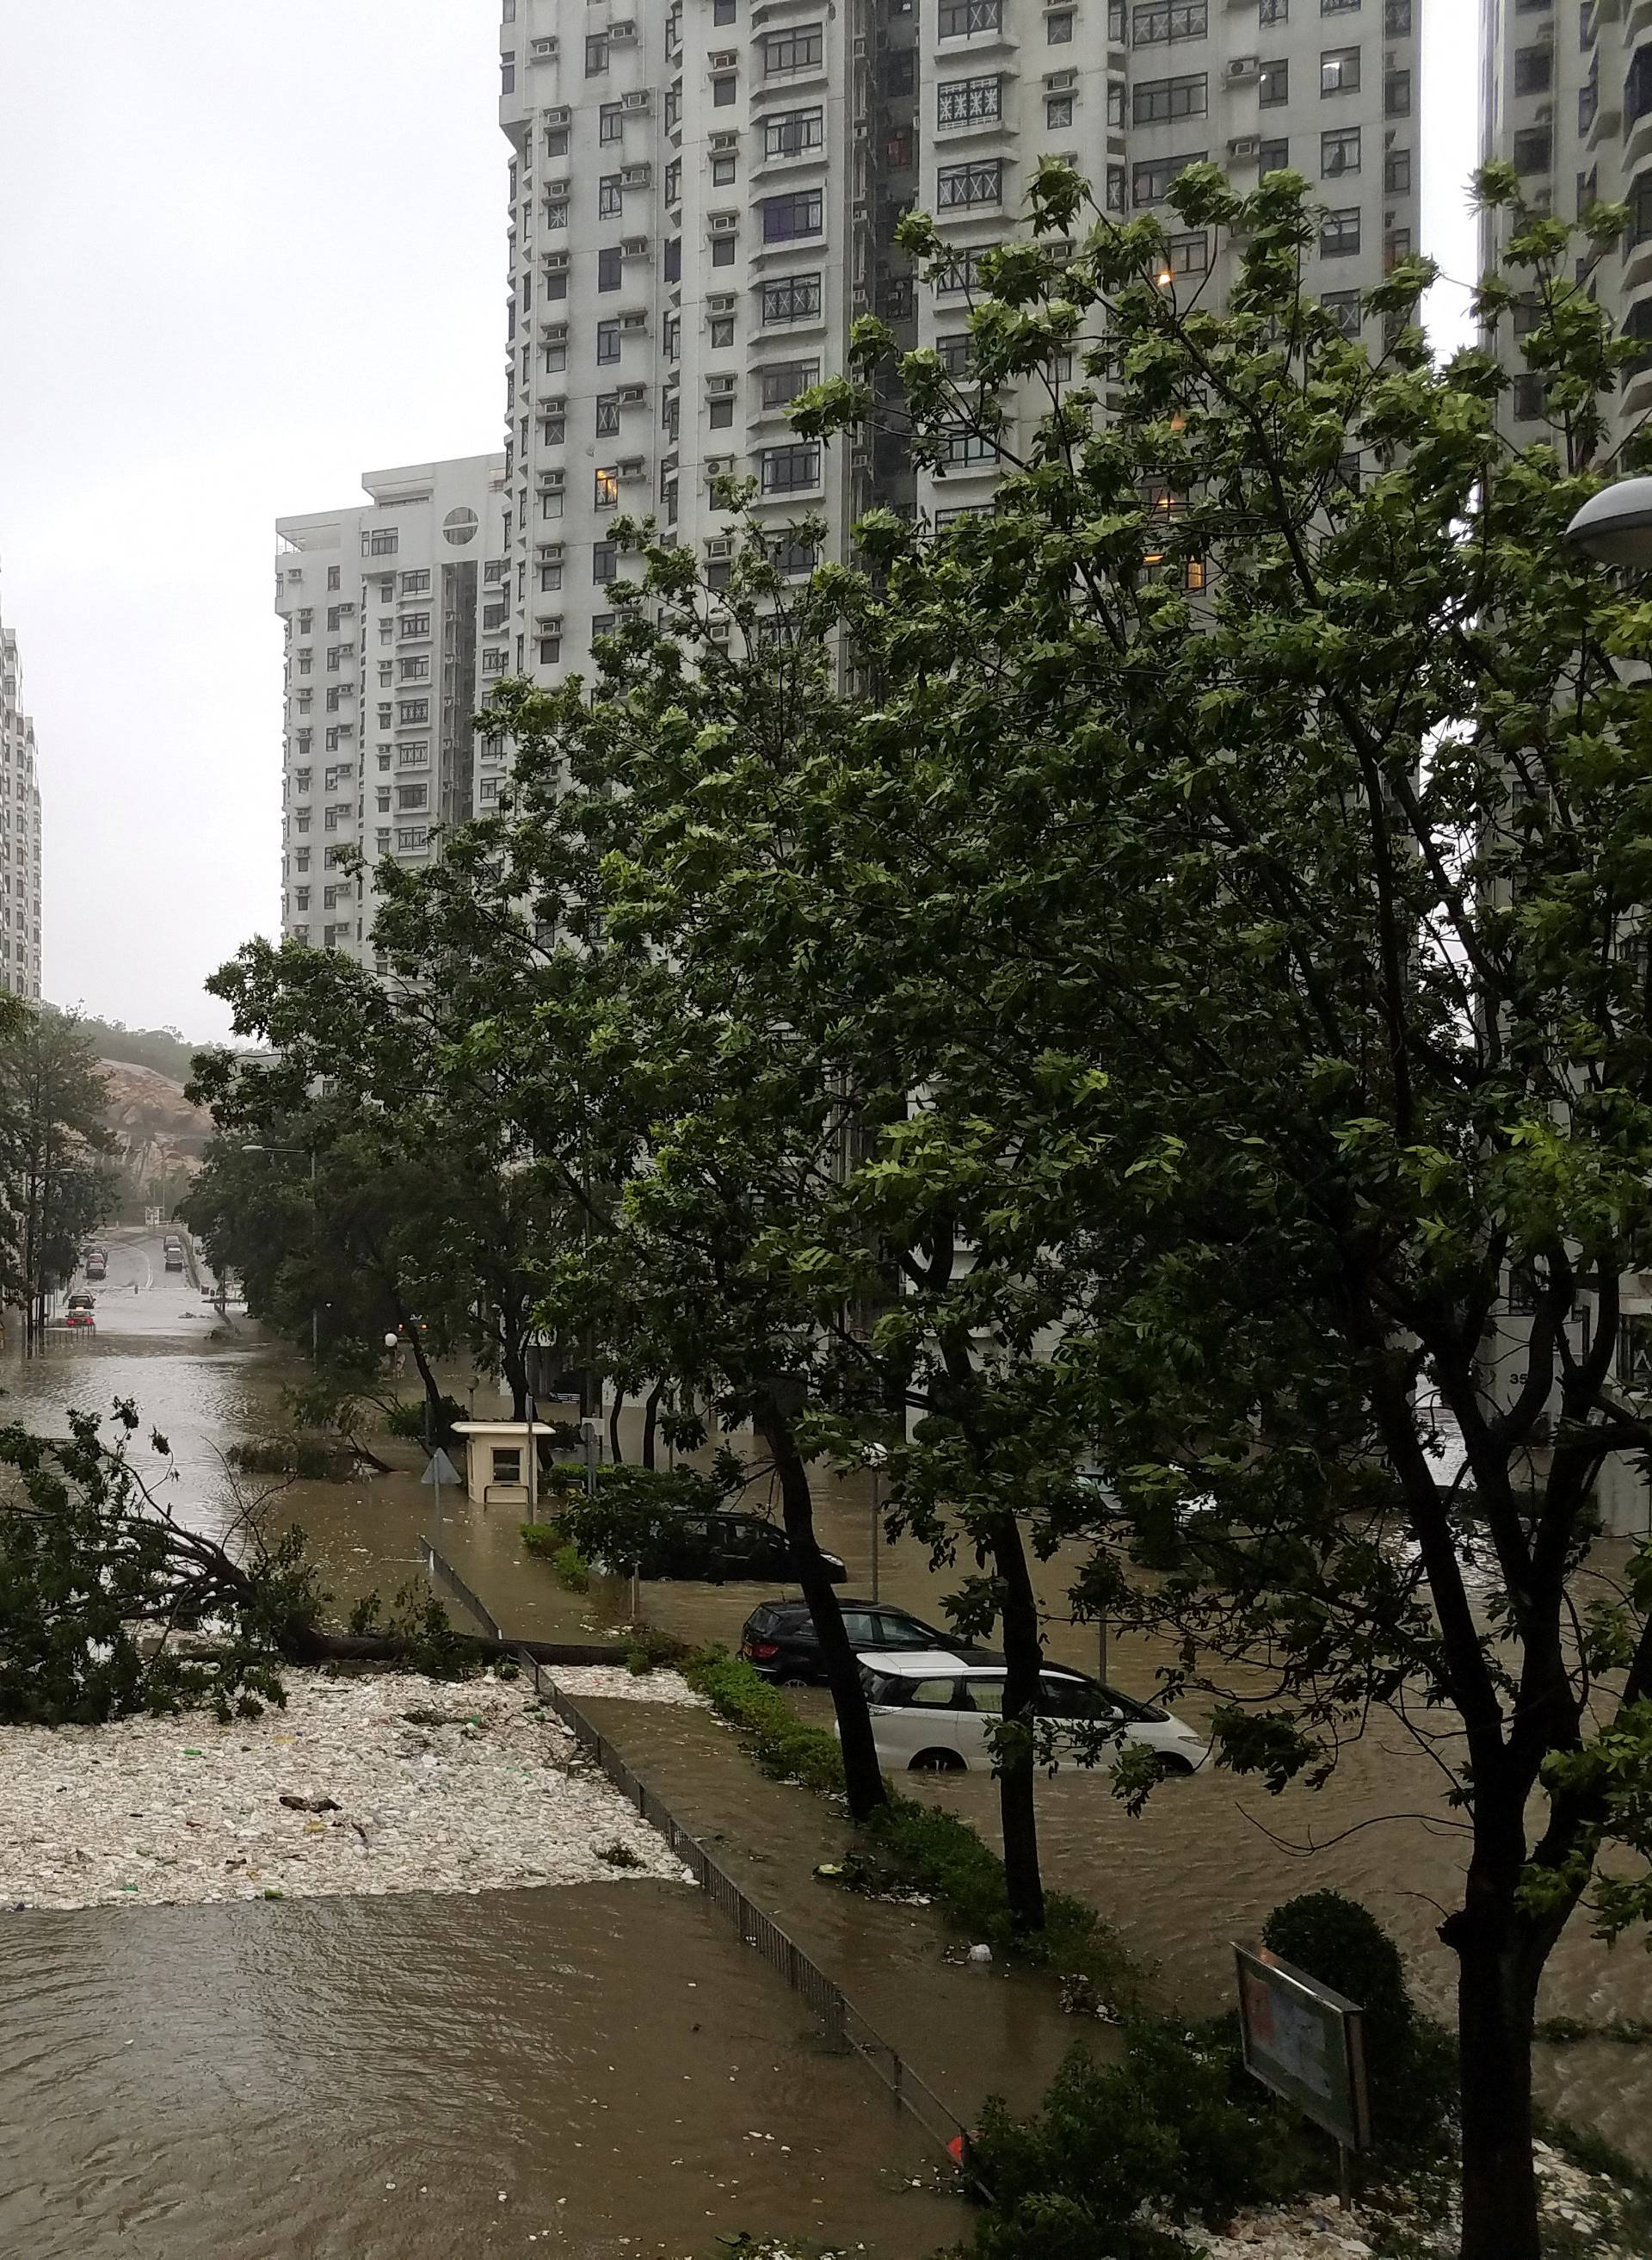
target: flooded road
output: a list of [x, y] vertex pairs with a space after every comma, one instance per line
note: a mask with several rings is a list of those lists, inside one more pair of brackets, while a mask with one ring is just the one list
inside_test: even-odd
[[[1161, 1971], [1162, 1995], [1196, 2011], [1225, 2005], [1231, 1994], [1231, 1940], [1253, 1938], [1269, 1909], [1294, 1893], [1332, 1884], [1362, 1898], [1400, 1941], [1418, 1993], [1436, 2013], [1449, 2014], [1454, 1964], [1434, 1933], [1459, 1892], [1463, 1851], [1433, 1770], [1391, 1723], [1380, 1720], [1324, 1791], [1273, 1798], [1222, 1774], [1169, 1784], [1137, 1820], [1112, 1799], [1105, 1777], [1069, 1772], [1040, 1785], [1041, 1824], [1049, 1880], [1091, 1900]], [[229, 1334], [185, 1284], [161, 1272], [158, 1244], [111, 1241], [111, 1274], [96, 1341], [56, 1336], [46, 1355], [25, 1368], [13, 1357], [5, 1372], [7, 1410], [57, 1427], [65, 1407], [129, 1393], [168, 1439], [176, 1463], [145, 1463], [182, 1506], [209, 1523], [235, 1503], [220, 1455], [237, 1438], [279, 1432], [282, 1389], [304, 1370], [242, 1323]], [[585, 1596], [565, 1593], [544, 1563], [523, 1554], [516, 1513], [473, 1506], [418, 1486], [417, 1450], [389, 1446], [398, 1470], [369, 1482], [294, 1484], [281, 1496], [279, 1513], [305, 1525], [340, 1604], [420, 1576], [419, 1537], [427, 1532], [511, 1633], [586, 1639], [626, 1619], [629, 1586], [600, 1579]], [[1543, 2099], [1652, 2164], [1652, 2049], [1593, 2042], [1539, 2051]], [[1576, 1923], [1555, 1956], [1541, 2006], [1543, 2015], [1652, 2017], [1652, 1960], [1635, 1936], [1609, 1953]], [[647, 1618], [688, 1638], [732, 1642], [765, 1587], [654, 1584], [642, 1589]], [[872, 1501], [865, 1479], [821, 1472], [816, 1487], [820, 1536], [849, 1563], [848, 1593], [871, 1594]], [[990, 2020], [973, 2075], [978, 2093], [1041, 2075], [1053, 2043], [1034, 2008], [1006, 2003]], [[424, 1990], [452, 1970], [451, 2031], [460, 2030], [478, 1950], [473, 1912], [450, 1903], [418, 1918]], [[739, 1792], [719, 1752], [695, 1748], [688, 1722], [661, 1724], [658, 1758], [740, 1838]], [[760, 1856], [774, 1878], [808, 1872], [819, 1855], [819, 1809], [798, 1792], [763, 1801]], [[841, 1972], [874, 2020], [922, 2016], [920, 1990], [901, 1977], [911, 1949], [890, 1938], [882, 1990], [874, 1954]], [[948, 1577], [932, 1574], [925, 1550], [907, 1543], [880, 1552], [881, 1595], [939, 1623]], [[1053, 1656], [1095, 1669], [1096, 1633], [1063, 1620], [1061, 1561], [1036, 1567]], [[975, 1777], [904, 1784], [962, 1811], [995, 1835], [993, 1785]], [[1148, 1696], [1164, 1654], [1140, 1640], [1113, 1642], [1109, 1675], [1126, 1691]], [[405, 1904], [342, 1910], [340, 1920], [390, 1925], [370, 1986], [403, 1966], [400, 1927], [414, 1921]], [[935, 2028], [934, 2071], [962, 2095], [973, 2071], [945, 2016]], [[318, 1931], [303, 1936], [320, 1955], [318, 1999], [326, 1995], [340, 1966]], [[562, 1893], [550, 1911], [561, 1921], [577, 1894]], [[922, 2035], [903, 2033], [923, 2069]], [[926, 2228], [914, 2253], [945, 2240]], [[206, 2260], [211, 2244], [173, 2248]], [[635, 1423], [626, 1413], [627, 1449], [636, 1453]], [[371, 1991], [343, 2014], [367, 2014]], [[12, 2248], [0, 2209], [0, 2252]], [[413, 1993], [393, 2013], [410, 2021]], [[218, 1945], [239, 1932], [207, 1928]]]
[[[697, 2259], [741, 2229], [860, 2244], [883, 2260], [919, 2260], [962, 2233], [962, 2208], [934, 2189], [934, 2153], [855, 2057], [826, 2054], [805, 2012], [692, 1887], [634, 1883], [511, 1892], [0, 1915], [0, 2254], [20, 2260], [446, 2260], [541, 2251], [587, 2260]], [[7, 1359], [4, 1416], [61, 1434], [68, 1410], [134, 1398], [144, 1422], [136, 1462], [180, 1514], [212, 1527], [236, 1511], [222, 1453], [238, 1439], [279, 1430], [282, 1391], [303, 1370], [244, 1326], [229, 1333], [150, 1242], [113, 1237], [96, 1336], [54, 1334], [38, 1360]], [[279, 1506], [310, 1527], [333, 1584], [347, 1594], [412, 1574], [431, 1498], [408, 1470], [375, 1484], [294, 1485]]]

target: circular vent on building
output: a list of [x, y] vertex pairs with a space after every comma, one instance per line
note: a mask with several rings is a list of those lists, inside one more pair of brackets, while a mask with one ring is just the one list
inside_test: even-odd
[[479, 525], [477, 514], [468, 508], [461, 506], [450, 511], [444, 520], [443, 530], [446, 540], [452, 547], [466, 546], [475, 539]]

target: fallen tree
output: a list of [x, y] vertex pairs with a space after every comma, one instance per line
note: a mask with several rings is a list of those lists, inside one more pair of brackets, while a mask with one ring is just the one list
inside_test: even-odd
[[[125, 1400], [114, 1406], [111, 1437], [98, 1417], [73, 1412], [68, 1438], [43, 1439], [14, 1424], [0, 1429], [0, 1468], [11, 1477], [0, 1505], [0, 1724], [97, 1724], [122, 1716], [209, 1706], [224, 1720], [283, 1702], [281, 1667], [368, 1663], [397, 1664], [448, 1677], [521, 1656], [551, 1663], [611, 1662], [614, 1649], [490, 1639], [454, 1633], [441, 1606], [419, 1588], [404, 1588], [386, 1608], [375, 1594], [357, 1606], [347, 1629], [329, 1629], [320, 1573], [297, 1525], [276, 1525], [279, 1489], [239, 1503], [216, 1534], [191, 1527], [146, 1482], [129, 1455], [140, 1423], [135, 1406]], [[169, 1457], [166, 1438], [152, 1433], [154, 1450]]]

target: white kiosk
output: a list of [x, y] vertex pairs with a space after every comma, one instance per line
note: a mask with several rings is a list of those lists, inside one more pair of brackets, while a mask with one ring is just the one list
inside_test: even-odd
[[502, 1505], [528, 1509], [528, 1520], [533, 1520], [540, 1492], [538, 1441], [561, 1433], [554, 1423], [504, 1419], [455, 1422], [454, 1432], [467, 1441], [466, 1495], [473, 1501], [487, 1505]]

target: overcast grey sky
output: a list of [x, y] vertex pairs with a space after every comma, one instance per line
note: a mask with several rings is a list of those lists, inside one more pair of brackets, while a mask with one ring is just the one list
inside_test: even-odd
[[[137, 1025], [177, 1024], [191, 1037], [225, 1033], [228, 1021], [202, 982], [250, 933], [278, 929], [281, 640], [272, 605], [275, 518], [349, 502], [363, 469], [491, 450], [503, 438], [505, 146], [497, 126], [497, 0], [0, 0], [0, 610], [22, 642], [25, 695], [40, 733], [45, 811], [45, 969], [47, 996]], [[1477, 0], [1427, 0], [1424, 163], [1431, 247], [1455, 276], [1474, 269], [1460, 186], [1473, 160]]]

